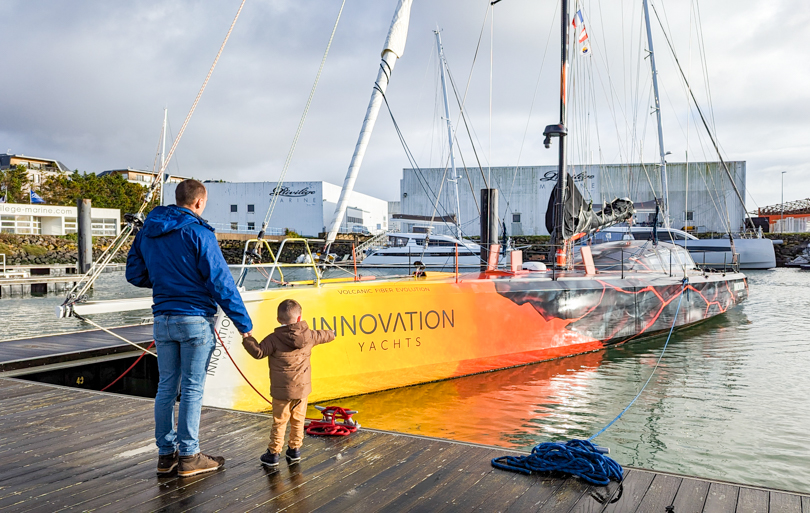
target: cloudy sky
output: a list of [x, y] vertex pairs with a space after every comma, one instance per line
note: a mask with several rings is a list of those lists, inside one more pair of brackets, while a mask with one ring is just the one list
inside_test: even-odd
[[[6, 0], [0, 3], [0, 17], [6, 21], [0, 43], [0, 151], [59, 159], [73, 169], [90, 172], [127, 167], [152, 169], [165, 106], [172, 132], [177, 135], [239, 5], [239, 0], [200, 1]], [[392, 111], [420, 167], [443, 166], [446, 151], [438, 98], [434, 28], [440, 27], [450, 69], [461, 95], [470, 82], [465, 105], [481, 165], [503, 166], [554, 164], [556, 152], [541, 147], [543, 126], [558, 122], [559, 3], [553, 0], [503, 0], [491, 9], [487, 0], [414, 0], [407, 49], [397, 64], [388, 93]], [[781, 171], [785, 171], [785, 200], [810, 197], [810, 53], [805, 36], [810, 25], [810, 4], [805, 0], [653, 0], [656, 9], [728, 160], [747, 160], [749, 207], [779, 203]], [[278, 180], [342, 0], [249, 0], [180, 144], [169, 171], [185, 176], [239, 181]], [[592, 159], [609, 163], [656, 159], [653, 116], [649, 116], [649, 73], [643, 50], [640, 0], [581, 0], [592, 53], [573, 67], [579, 103], [573, 106], [571, 126], [592, 127], [577, 143], [574, 160]], [[396, 0], [348, 0], [288, 174], [289, 180], [322, 180], [342, 184], [361, 125]], [[714, 159], [707, 140], [689, 113], [684, 89], [658, 22], [654, 20], [656, 54], [659, 61], [665, 138], [671, 161], [695, 160]], [[381, 112], [356, 189], [386, 199], [398, 199], [401, 168], [410, 166], [387, 111]], [[465, 131], [459, 133], [461, 156], [470, 167], [477, 162]], [[473, 67], [479, 34], [482, 42]], [[458, 108], [454, 105], [451, 118], [456, 123]]]

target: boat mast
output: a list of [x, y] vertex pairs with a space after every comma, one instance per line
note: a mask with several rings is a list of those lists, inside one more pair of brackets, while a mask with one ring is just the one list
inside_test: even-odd
[[648, 53], [650, 60], [654, 94], [655, 110], [657, 121], [659, 150], [660, 158], [661, 196], [658, 200], [664, 220], [664, 226], [669, 227], [668, 187], [665, 154], [663, 136], [657, 74], [650, 23], [648, 4], [648, 0], [643, 0], [643, 4], [648, 42]]
[[165, 172], [165, 163], [166, 141], [167, 117], [167, 108], [164, 108], [164, 119], [162, 133], [162, 141], [161, 160], [160, 171], [162, 176], [160, 178], [160, 205], [163, 206], [165, 205], [165, 176], [163, 176]]
[[449, 103], [445, 75], [446, 60], [445, 59], [439, 30], [434, 31], [436, 36], [441, 74], [441, 82], [442, 86], [446, 121], [447, 126], [450, 161], [452, 177], [449, 181], [454, 184], [456, 200], [456, 227], [457, 237], [460, 241], [462, 237], [460, 226], [460, 202], [458, 186], [458, 178], [454, 158], [454, 144], [453, 137], [454, 137], [449, 110]]
[[557, 182], [556, 186], [558, 193], [554, 208], [554, 228], [551, 242], [552, 248], [561, 246], [567, 237], [564, 231], [564, 206], [567, 193], [566, 139], [567, 129], [565, 125], [567, 116], [567, 77], [569, 65], [568, 57], [569, 39], [568, 25], [570, 21], [568, 0], [562, 0], [561, 4], [561, 68], [560, 91], [560, 113], [559, 124], [547, 126], [544, 131], [544, 146], [550, 149], [551, 137], [559, 137], [559, 152]]
[[355, 149], [343, 186], [328, 233], [325, 246], [327, 253], [329, 246], [333, 243], [341, 225], [366, 149], [372, 133], [383, 98], [397, 59], [403, 54], [406, 41], [412, 0], [399, 0], [384, 46], [380, 67], [358, 140]]

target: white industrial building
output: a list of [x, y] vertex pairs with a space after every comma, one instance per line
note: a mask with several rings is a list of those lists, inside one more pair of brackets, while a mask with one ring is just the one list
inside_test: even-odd
[[[37, 204], [24, 204], [0, 203], [0, 232], [20, 234], [63, 235], [77, 233], [77, 206], [61, 206]], [[120, 210], [107, 208], [91, 208], [92, 236], [116, 236], [120, 229]]]
[[[462, 233], [467, 236], [479, 236], [479, 214], [480, 190], [485, 187], [483, 175], [491, 175], [491, 185], [499, 190], [499, 217], [505, 224], [509, 235], [547, 235], [545, 219], [549, 198], [557, 178], [557, 165], [510, 167], [459, 169], [459, 217]], [[725, 232], [730, 227], [732, 232], [740, 232], [746, 212], [720, 162], [694, 162], [687, 167], [685, 163], [667, 163], [670, 221], [674, 228], [686, 228], [698, 232]], [[637, 204], [636, 222], [643, 223], [652, 221], [653, 211], [642, 209], [639, 204], [653, 201], [660, 189], [659, 165], [653, 164], [633, 164], [629, 165], [605, 165], [571, 166], [569, 172], [585, 198], [593, 201], [595, 210], [599, 210], [603, 201], [610, 201], [618, 197], [628, 197]], [[451, 216], [456, 213], [455, 185], [449, 180], [451, 172], [442, 168], [416, 169], [405, 168], [400, 184], [400, 210], [403, 216]], [[727, 164], [742, 197], [746, 194], [746, 162], [736, 161]], [[441, 223], [433, 223], [436, 233], [454, 233], [455, 228]], [[423, 221], [401, 221], [403, 231], [412, 231], [415, 226], [427, 224]]]
[[[267, 235], [283, 235], [286, 228], [306, 237], [316, 237], [327, 230], [331, 223], [341, 190], [340, 186], [321, 181], [306, 182], [285, 182], [280, 186], [275, 182], [206, 182], [208, 201], [203, 217], [220, 233], [258, 233], [274, 195], [278, 190], [278, 199], [266, 231]], [[354, 191], [349, 198], [348, 207], [339, 231], [344, 232], [375, 233], [388, 230], [388, 202]], [[166, 187], [166, 203], [173, 203], [176, 184], [168, 183]]]

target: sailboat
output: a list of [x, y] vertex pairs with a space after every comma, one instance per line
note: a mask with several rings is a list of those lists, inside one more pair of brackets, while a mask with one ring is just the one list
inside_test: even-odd
[[[596, 212], [583, 199], [568, 172], [566, 162], [566, 86], [570, 16], [568, 0], [563, 0], [560, 111], [559, 122], [545, 128], [546, 147], [558, 138], [559, 168], [553, 211], [555, 264], [546, 270], [523, 270], [521, 251], [508, 252], [509, 267], [499, 268], [497, 189], [482, 190], [481, 270], [465, 273], [424, 271], [405, 276], [368, 279], [357, 275], [333, 279], [327, 278], [316, 264], [281, 264], [265, 240], [248, 241], [245, 253], [261, 248], [268, 263], [243, 265], [267, 272], [265, 288], [241, 292], [259, 338], [277, 328], [276, 309], [281, 300], [291, 298], [300, 302], [310, 328], [335, 330], [337, 339], [312, 351], [312, 403], [532, 363], [589, 352], [702, 321], [725, 312], [748, 297], [747, 277], [739, 272], [699, 271], [686, 250], [674, 244], [652, 241], [617, 241], [594, 246], [576, 246], [577, 241], [601, 229], [629, 219], [634, 210], [630, 200], [617, 199]], [[210, 363], [203, 401], [206, 405], [249, 411], [266, 410], [270, 405], [251, 388], [263, 391], [270, 389], [266, 362], [254, 360], [241, 347], [241, 339], [229, 319], [220, 312], [216, 325], [219, 342]], [[386, 88], [396, 62], [403, 52], [412, 0], [399, 0], [383, 50], [381, 66], [327, 241], [332, 242], [341, 221]], [[152, 298], [97, 303], [77, 301], [63, 306], [60, 315], [149, 307]], [[309, 280], [292, 281], [290, 274], [311, 272]], [[283, 244], [306, 244], [303, 240], [288, 239]]]

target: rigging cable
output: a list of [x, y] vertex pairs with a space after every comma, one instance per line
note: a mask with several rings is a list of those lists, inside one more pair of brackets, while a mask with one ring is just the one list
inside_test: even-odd
[[85, 295], [126, 240], [134, 231], [134, 225], [142, 215], [151, 200], [156, 189], [162, 185], [164, 173], [179, 142], [204, 91], [245, 4], [246, 0], [242, 1], [205, 79], [167, 156], [160, 171], [159, 175], [155, 177], [140, 207], [136, 216], [129, 220], [127, 225], [118, 235], [99, 258], [101, 265], [93, 265], [67, 294], [62, 306], [70, 306], [76, 302], [83, 300]]
[[306, 104], [284, 164], [267, 212], [257, 238], [262, 239], [266, 228], [273, 213], [280, 193], [281, 187], [292, 159], [299, 138], [310, 107], [330, 49], [335, 34], [345, 5], [345, 0], [343, 0], [327, 45]]
[[712, 143], [724, 170], [731, 183], [732, 187], [738, 198], [741, 204], [746, 217], [749, 222], [751, 227], [755, 230], [755, 226], [752, 219], [745, 206], [745, 202], [727, 165], [720, 152], [720, 150], [707, 121], [697, 101], [693, 91], [690, 86], [677, 57], [671, 42], [665, 31], [661, 20], [654, 5], [651, 6], [658, 22], [664, 32], [664, 37], [667, 42], [682, 77], [685, 83], [702, 122], [708, 133], [710, 139]]

